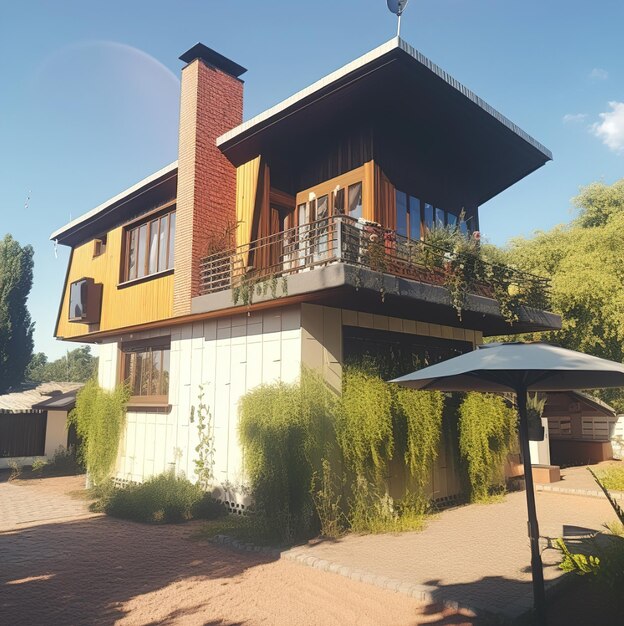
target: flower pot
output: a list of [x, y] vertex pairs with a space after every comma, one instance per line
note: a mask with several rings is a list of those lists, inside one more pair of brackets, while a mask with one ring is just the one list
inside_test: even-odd
[[528, 437], [530, 441], [543, 441], [545, 436], [545, 429], [542, 425], [529, 424], [528, 433], [529, 437]]

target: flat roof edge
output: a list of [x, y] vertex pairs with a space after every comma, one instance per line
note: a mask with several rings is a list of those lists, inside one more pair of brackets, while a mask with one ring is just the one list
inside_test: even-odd
[[399, 47], [405, 52], [429, 69], [448, 84], [470, 100], [511, 130], [538, 150], [543, 153], [548, 160], [552, 160], [553, 156], [551, 151], [539, 142], [473, 92], [441, 68], [404, 40], [399, 38]]
[[354, 71], [399, 47], [400, 38], [396, 37], [390, 40], [329, 74], [261, 113], [218, 137], [216, 143], [219, 147], [257, 125], [267, 120], [307, 97]]
[[400, 37], [396, 37], [352, 61], [254, 117], [218, 137], [216, 141], [217, 146], [221, 147], [237, 138], [261, 124], [282, 113], [299, 102], [362, 67], [395, 50], [400, 50], [428, 69], [503, 125], [544, 155], [546, 160], [553, 160], [551, 151], [486, 102]]
[[145, 178], [91, 210], [63, 226], [52, 233], [49, 238], [51, 240], [56, 240], [63, 236], [76, 227], [96, 217], [101, 213], [126, 197], [157, 180], [159, 178], [175, 171], [179, 165], [177, 160]]

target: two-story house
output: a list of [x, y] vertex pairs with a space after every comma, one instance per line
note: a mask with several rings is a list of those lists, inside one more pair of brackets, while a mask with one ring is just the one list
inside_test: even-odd
[[[436, 226], [455, 227], [467, 233], [478, 230], [479, 206], [552, 159], [548, 150], [401, 39], [395, 38], [250, 120], [243, 122], [243, 67], [199, 43], [183, 55], [178, 160], [51, 234], [51, 238], [72, 249], [56, 327], [58, 339], [99, 344], [99, 383], [107, 389], [127, 380], [133, 392], [116, 470], [117, 478], [138, 481], [174, 466], [192, 477], [197, 433], [190, 419], [201, 385], [215, 422], [215, 479], [222, 485], [242, 483], [242, 454], [237, 435], [238, 402], [242, 395], [261, 383], [296, 380], [303, 365], [322, 372], [329, 384], [340, 389], [342, 364], [360, 353], [407, 354], [424, 364], [472, 349], [484, 336], [560, 327], [559, 317], [527, 301], [510, 327], [489, 285], [471, 289], [459, 317], [445, 279], [443, 253], [422, 241]], [[455, 494], [460, 487], [444, 454], [432, 477], [432, 490], [440, 497]], [[531, 294], [547, 287], [542, 280], [515, 271], [513, 287]]]

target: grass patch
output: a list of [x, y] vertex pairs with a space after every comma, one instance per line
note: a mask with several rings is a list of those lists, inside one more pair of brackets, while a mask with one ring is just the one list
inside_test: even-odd
[[176, 523], [196, 519], [216, 519], [225, 515], [226, 511], [224, 506], [202, 490], [200, 486], [169, 472], [151, 478], [143, 483], [126, 487], [122, 489], [114, 487], [111, 481], [106, 482], [90, 491], [96, 501], [91, 506], [91, 510], [104, 513], [114, 517], [146, 523]]
[[600, 471], [597, 475], [602, 483], [607, 489], [617, 491], [624, 491], [624, 467], [610, 467]]
[[85, 470], [84, 466], [79, 459], [74, 448], [65, 448], [61, 445], [55, 452], [53, 458], [49, 461], [42, 459], [36, 459], [33, 463], [31, 470], [32, 477], [57, 477], [83, 474]]
[[204, 540], [211, 540], [220, 535], [224, 535], [240, 541], [260, 546], [271, 546], [280, 545], [281, 540], [279, 529], [271, 529], [263, 522], [262, 518], [251, 515], [243, 516], [227, 515], [229, 516], [219, 519], [211, 520], [201, 526], [199, 530], [193, 534], [193, 539]]

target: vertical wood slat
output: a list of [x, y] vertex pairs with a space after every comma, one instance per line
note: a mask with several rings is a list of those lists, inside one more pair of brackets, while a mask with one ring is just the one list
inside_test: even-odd
[[0, 458], [20, 457], [43, 456], [45, 444], [47, 413], [6, 413], [0, 414]]
[[[246, 246], [251, 242], [252, 238], [254, 215], [257, 202], [257, 194], [259, 179], [261, 157], [259, 156], [254, 159], [238, 167], [236, 174], [237, 179], [236, 188], [236, 218], [237, 222], [236, 231], [236, 246]], [[248, 257], [248, 252], [243, 257], [244, 265], [247, 265]]]

